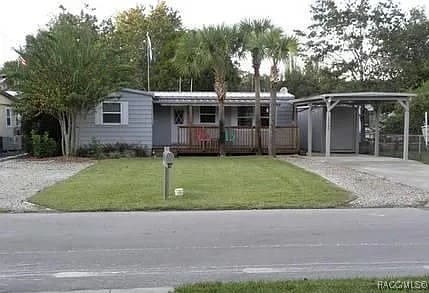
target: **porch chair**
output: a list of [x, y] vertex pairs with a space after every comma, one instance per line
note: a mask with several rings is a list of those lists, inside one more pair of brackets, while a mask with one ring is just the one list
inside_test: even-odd
[[235, 140], [235, 134], [233, 130], [234, 129], [227, 129], [229, 128], [225, 129], [225, 143], [229, 143], [233, 144]]
[[204, 151], [207, 143], [211, 143], [212, 139], [205, 130], [204, 128], [200, 127], [201, 128], [197, 128], [196, 133], [197, 139], [199, 144], [203, 151]]

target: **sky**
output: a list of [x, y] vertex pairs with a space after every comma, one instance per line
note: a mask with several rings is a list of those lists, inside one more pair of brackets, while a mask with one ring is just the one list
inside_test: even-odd
[[[248, 0], [166, 0], [167, 4], [179, 11], [185, 26], [190, 28], [201, 27], [205, 25], [224, 23], [233, 24], [245, 18], [256, 18], [269, 17], [275, 25], [282, 27], [286, 33], [290, 34], [296, 29], [305, 29], [310, 23], [310, 5], [314, 0], [266, 0], [262, 1]], [[3, 0], [0, 6], [1, 15], [0, 20], [0, 67], [6, 60], [15, 60], [17, 56], [13, 49], [23, 45], [26, 35], [35, 33], [38, 29], [43, 28], [50, 18], [59, 12], [58, 6], [61, 4], [72, 12], [78, 13], [86, 2], [91, 7], [96, 9], [95, 12], [100, 19], [113, 16], [119, 12], [128, 8], [134, 7], [138, 4], [149, 5], [156, 5], [158, 0], [42, 0]], [[404, 9], [419, 6], [429, 7], [429, 0], [399, 0]], [[245, 64], [243, 69], [249, 66]]]

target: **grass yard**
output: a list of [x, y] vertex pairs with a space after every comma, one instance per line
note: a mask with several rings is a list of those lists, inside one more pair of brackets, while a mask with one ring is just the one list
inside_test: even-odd
[[162, 195], [162, 176], [163, 168], [159, 158], [103, 160], [67, 180], [46, 189], [31, 198], [31, 202], [61, 211], [117, 211], [140, 210], [179, 210], [208, 209], [255, 209], [278, 208], [316, 208], [337, 207], [349, 200], [349, 194], [320, 177], [285, 162], [265, 157], [180, 157], [175, 161], [172, 179], [172, 191], [176, 187], [183, 187], [186, 195], [182, 198], [172, 197], [164, 202]]
[[[424, 277], [401, 278], [393, 279], [382, 278], [378, 279], [349, 279], [327, 280], [301, 280], [287, 281], [257, 282], [221, 283], [204, 283], [188, 285], [183, 286], [176, 289], [174, 293], [245, 293], [249, 292], [270, 293], [284, 292], [299, 293], [355, 293], [398, 292], [409, 292], [424, 291], [428, 290], [429, 276]], [[409, 286], [413, 286], [413, 289], [409, 289], [403, 288], [408, 284], [403, 282], [408, 282]], [[390, 290], [388, 282], [392, 282], [400, 281], [397, 283], [390, 283]], [[383, 283], [379, 287], [379, 281]], [[418, 290], [417, 286], [421, 287]]]

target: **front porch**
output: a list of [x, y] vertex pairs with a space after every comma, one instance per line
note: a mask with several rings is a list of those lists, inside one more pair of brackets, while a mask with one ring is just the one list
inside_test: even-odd
[[[185, 154], [215, 154], [219, 153], [219, 126], [179, 126], [177, 133], [176, 143], [172, 145], [173, 150], [178, 153]], [[225, 128], [225, 152], [228, 154], [249, 154], [256, 153], [256, 132], [254, 127], [249, 127], [229, 126]], [[282, 154], [298, 153], [299, 149], [299, 134], [298, 127], [292, 126], [276, 127], [276, 152]], [[268, 153], [269, 133], [268, 128], [262, 128], [261, 132], [263, 153]]]

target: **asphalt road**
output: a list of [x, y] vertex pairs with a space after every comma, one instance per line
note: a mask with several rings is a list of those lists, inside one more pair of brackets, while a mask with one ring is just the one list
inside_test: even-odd
[[210, 280], [233, 280], [372, 276], [379, 277], [390, 275], [429, 275], [429, 211], [418, 209], [355, 209], [351, 210], [313, 210], [193, 212], [114, 213], [46, 214], [0, 214], [0, 292], [33, 292], [63, 290], [173, 286], [181, 283]]

